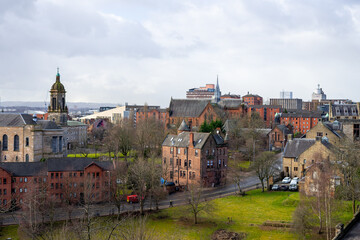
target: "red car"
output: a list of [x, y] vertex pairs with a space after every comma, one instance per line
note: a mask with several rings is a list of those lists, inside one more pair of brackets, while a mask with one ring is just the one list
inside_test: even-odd
[[130, 203], [138, 203], [139, 201], [138, 195], [128, 195], [127, 198], [127, 202]]

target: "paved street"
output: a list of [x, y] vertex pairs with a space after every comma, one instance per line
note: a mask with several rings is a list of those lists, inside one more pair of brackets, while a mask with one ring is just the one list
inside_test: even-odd
[[[204, 190], [203, 198], [207, 200], [222, 197], [233, 194], [237, 189], [236, 185], [232, 184], [227, 185], [222, 187], [210, 188]], [[186, 192], [178, 192], [168, 196], [165, 200], [161, 201], [159, 207], [160, 209], [169, 208], [170, 199], [173, 203], [173, 206], [182, 205], [187, 203], [186, 196]], [[93, 205], [91, 208], [91, 214], [98, 216], [105, 216], [113, 214], [117, 212], [116, 207], [111, 204], [107, 203], [105, 204]], [[242, 189], [249, 189], [260, 188], [260, 182], [258, 178], [254, 175], [249, 175], [243, 179], [241, 185]], [[2, 221], [3, 225], [7, 225], [18, 224], [21, 217], [21, 211], [18, 211], [14, 213], [9, 213], [3, 214], [3, 218]], [[67, 211], [62, 208], [57, 208], [55, 216], [55, 220], [66, 220], [68, 216]], [[132, 204], [124, 203], [122, 212], [127, 211], [135, 211], [139, 210], [139, 204]], [[80, 218], [83, 214], [83, 209], [77, 208], [72, 211], [71, 218]], [[149, 209], [149, 202], [146, 202], [145, 209]], [[154, 204], [152, 207], [154, 208]]]

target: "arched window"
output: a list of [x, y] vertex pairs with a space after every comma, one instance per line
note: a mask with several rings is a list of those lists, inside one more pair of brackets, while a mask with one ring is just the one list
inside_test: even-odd
[[26, 162], [29, 162], [29, 155], [27, 154], [26, 153], [25, 158]]
[[4, 136], [3, 134], [3, 139], [2, 140], [3, 144], [2, 145], [2, 149], [3, 151], [7, 151], [8, 149], [8, 138], [6, 134]]
[[14, 137], [14, 151], [19, 151], [19, 137], [20, 136], [16, 135]]

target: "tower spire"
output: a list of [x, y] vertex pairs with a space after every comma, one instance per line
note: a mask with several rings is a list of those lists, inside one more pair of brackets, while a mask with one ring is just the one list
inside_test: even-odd
[[59, 71], [59, 67], [57, 67], [56, 81], [56, 82], [60, 82], [60, 76]]
[[214, 97], [214, 102], [217, 103], [220, 101], [221, 95], [219, 84], [218, 79], [218, 74], [217, 76], [217, 80], [215, 92]]

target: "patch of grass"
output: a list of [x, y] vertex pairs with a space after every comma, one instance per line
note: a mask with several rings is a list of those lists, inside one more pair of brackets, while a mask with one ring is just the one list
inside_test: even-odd
[[9, 225], [11, 226], [1, 227], [0, 228], [0, 239], [4, 239], [11, 238], [12, 240], [16, 240], [21, 239], [18, 236], [18, 231], [17, 233], [18, 227], [17, 225]]
[[251, 162], [249, 161], [239, 161], [241, 162], [237, 165], [242, 168], [247, 169], [250, 167]]

